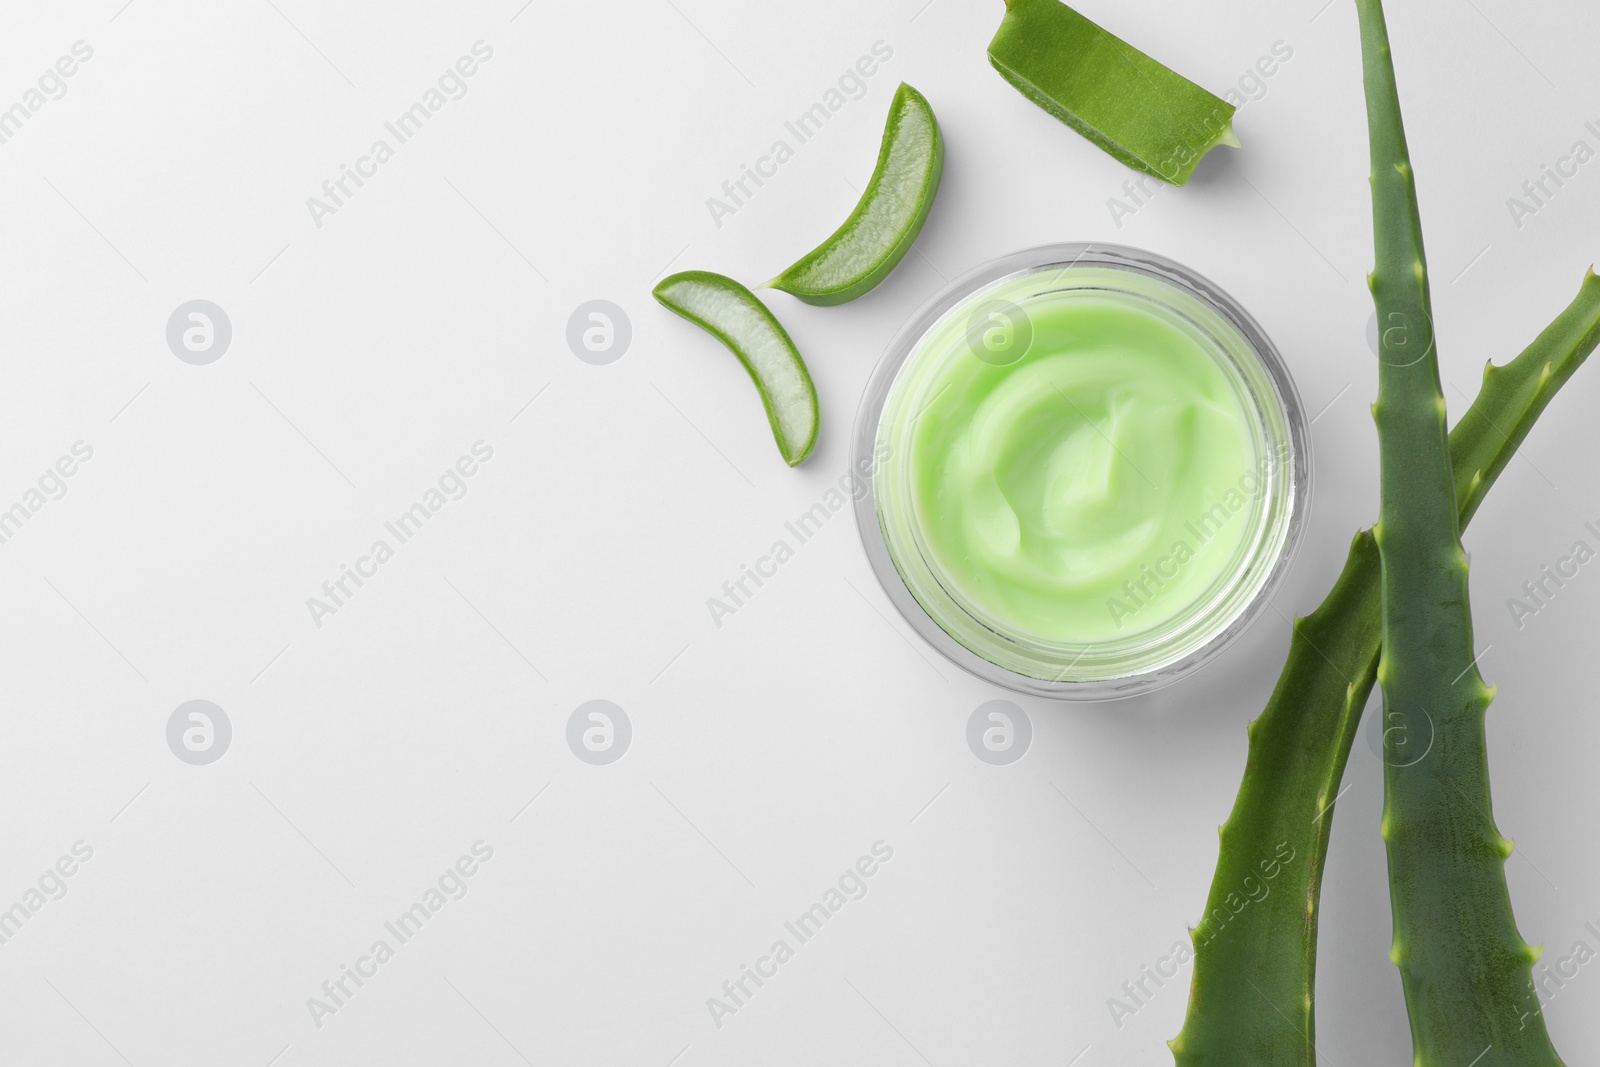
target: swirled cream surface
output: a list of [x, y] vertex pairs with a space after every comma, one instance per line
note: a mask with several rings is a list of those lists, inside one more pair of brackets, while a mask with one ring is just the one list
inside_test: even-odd
[[1240, 386], [1230, 375], [1205, 324], [1140, 290], [1123, 270], [1078, 267], [1069, 286], [1052, 289], [1046, 276], [1030, 276], [994, 286], [931, 330], [908, 362], [886, 441], [900, 451], [899, 500], [886, 501], [937, 581], [979, 625], [1024, 640], [1087, 645], [1122, 640], [1169, 625], [1230, 578], [1255, 530], [1262, 475], [1257, 439]]

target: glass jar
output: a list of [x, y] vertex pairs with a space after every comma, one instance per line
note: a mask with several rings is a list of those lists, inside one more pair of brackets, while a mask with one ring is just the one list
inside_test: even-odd
[[[890, 600], [918, 633], [950, 660], [981, 678], [1030, 695], [1079, 700], [1114, 699], [1167, 685], [1217, 657], [1263, 611], [1287, 572], [1300, 542], [1311, 478], [1309, 426], [1284, 361], [1259, 326], [1228, 294], [1190, 269], [1152, 253], [1107, 244], [1068, 244], [1029, 249], [985, 264], [947, 287], [910, 320], [889, 346], [869, 382], [854, 432], [851, 464], [868, 485], [856, 502], [857, 522], [871, 565]], [[1084, 412], [1060, 386], [1061, 399], [974, 400], [973, 426], [961, 425], [949, 391], [1004, 390], [1007, 374], [1079, 374], [1092, 346], [1099, 400], [1134, 403], [1157, 386], [1138, 346], [1148, 337], [1169, 338], [1207, 383], [1182, 418], [1226, 405], [1234, 438], [1229, 463], [1248, 455], [1237, 480], [1194, 469], [1166, 497], [1127, 455], [1150, 442], [1112, 440], [1116, 413]], [[981, 466], [956, 480], [949, 468], [971, 466], [972, 438], [1004, 435], [1025, 452], [1035, 430], [1045, 434], [1037, 450], [1055, 479], [994, 476]], [[1104, 496], [1084, 506], [1109, 508], [1129, 529], [1109, 529], [1100, 546], [1071, 541], [1090, 525], [1061, 490], [1085, 469], [1107, 484]], [[1060, 560], [1096, 577], [1081, 587], [1093, 598], [1041, 626], [1039, 612], [1008, 610], [1023, 601], [1049, 608], [1057, 574], [1037, 570]], [[986, 538], [1033, 557], [1002, 560], [1010, 571], [1043, 575], [1036, 588], [1024, 579], [1007, 588], [971, 560]], [[1055, 517], [1066, 541], [1030, 545], [1027, 522], [1018, 527], [1014, 510]], [[1139, 501], [1185, 506], [1196, 514], [1140, 515]], [[1108, 335], [1074, 332], [1073, 319], [1087, 311]], [[1111, 483], [1136, 474], [1150, 486], [1131, 497]], [[1139, 539], [1153, 522], [1168, 538], [1154, 547]], [[972, 501], [951, 488], [957, 482], [980, 490]], [[1160, 395], [1182, 399], [1181, 386], [1168, 383]], [[1138, 327], [1124, 338], [1114, 334], [1118, 322]], [[1203, 549], [1208, 567], [1187, 563]], [[1161, 468], [1184, 471], [1184, 456]], [[1226, 542], [1210, 543], [1226, 524]]]

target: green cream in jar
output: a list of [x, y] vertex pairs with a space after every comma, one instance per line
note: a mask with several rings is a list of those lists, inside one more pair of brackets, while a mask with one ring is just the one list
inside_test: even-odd
[[1124, 263], [1109, 253], [1038, 265], [978, 284], [923, 317], [885, 388], [871, 441], [876, 463], [871, 503], [878, 536], [899, 582], [943, 635], [979, 660], [1025, 680], [1021, 688], [1061, 695], [1108, 695], [1179, 665], [1224, 634], [1246, 612], [1285, 557], [1303, 488], [1295, 486], [1295, 453], [1305, 451], [1298, 402], [1275, 354], [1252, 322], [1180, 268], [1154, 257]]

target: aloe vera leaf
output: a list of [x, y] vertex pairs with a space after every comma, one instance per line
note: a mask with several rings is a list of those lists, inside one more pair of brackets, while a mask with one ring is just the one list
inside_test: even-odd
[[889, 275], [911, 249], [928, 216], [940, 184], [944, 159], [943, 141], [934, 112], [923, 94], [902, 82], [892, 102], [873, 175], [853, 212], [833, 235], [763, 287], [784, 291], [812, 305], [831, 306], [851, 301], [873, 289]]
[[[1235, 805], [1220, 833], [1219, 860], [1202, 922], [1193, 931], [1195, 966], [1188, 1013], [1181, 1035], [1170, 1044], [1179, 1067], [1315, 1067], [1314, 989], [1318, 914], [1322, 874], [1334, 817], [1334, 802], [1375, 676], [1382, 638], [1379, 556], [1370, 531], [1358, 533], [1336, 585], [1315, 612], [1294, 622], [1288, 659], [1263, 713], [1249, 726], [1249, 755]], [[1449, 435], [1459, 521], [1464, 528], [1551, 399], [1600, 343], [1600, 278], [1590, 271], [1573, 301], [1518, 357], [1503, 366], [1487, 365], [1479, 395]], [[1263, 883], [1269, 894], [1234, 915], [1226, 900], [1231, 893], [1244, 900]], [[1282, 863], [1279, 850], [1292, 852], [1294, 859]]]
[[815, 444], [819, 425], [819, 410], [815, 389], [804, 360], [782, 325], [753, 293], [734, 279], [706, 271], [686, 271], [661, 280], [652, 293], [661, 304], [715, 336], [737, 357], [756, 385], [781, 455], [790, 466], [797, 466], [807, 458]]
[[987, 51], [993, 67], [1028, 99], [1126, 165], [1177, 186], [1185, 184], [1202, 157], [1219, 144], [1239, 147], [1231, 126], [1235, 107], [1141, 52], [1058, 0], [1006, 0], [1007, 12]]
[[1394, 936], [1391, 957], [1401, 971], [1417, 1066], [1559, 1064], [1535, 1001], [1530, 970], [1539, 953], [1523, 941], [1515, 925], [1503, 868], [1513, 848], [1492, 823], [1484, 717], [1494, 694], [1478, 674], [1451, 461], [1449, 457], [1420, 221], [1381, 0], [1358, 0], [1371, 149], [1376, 265], [1369, 281], [1381, 322], [1394, 324], [1380, 347], [1379, 398], [1373, 409], [1380, 443], [1381, 507], [1374, 533], [1382, 564], [1383, 646], [1377, 671], [1387, 721], [1430, 731], [1434, 743], [1423, 758], [1407, 762], [1386, 759], [1382, 831], [1388, 853]]

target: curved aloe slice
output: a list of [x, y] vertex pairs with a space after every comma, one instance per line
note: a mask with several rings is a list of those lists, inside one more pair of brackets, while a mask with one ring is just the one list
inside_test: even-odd
[[942, 176], [944, 154], [942, 137], [934, 114], [923, 94], [902, 82], [892, 102], [874, 174], [852, 214], [831, 237], [763, 287], [779, 289], [813, 305], [832, 306], [853, 300], [877, 286], [909, 252], [928, 216]]
[[[1187, 1019], [1172, 1048], [1179, 1067], [1317, 1067], [1313, 1002], [1321, 880], [1340, 784], [1375, 676], [1382, 637], [1379, 555], [1370, 530], [1356, 538], [1334, 589], [1313, 613], [1294, 622], [1288, 659], [1265, 711], [1250, 725], [1248, 762], [1233, 811], [1220, 831], [1220, 852], [1204, 918], [1194, 931], [1195, 967]], [[1486, 366], [1481, 392], [1449, 436], [1459, 520], [1464, 528], [1551, 399], [1600, 343], [1600, 278], [1590, 271], [1572, 303], [1517, 358], [1502, 366]], [[1296, 858], [1284, 864], [1268, 895], [1234, 915], [1226, 901], [1263, 877], [1262, 863], [1275, 863], [1284, 845]]]
[[1235, 107], [1156, 61], [1057, 0], [1006, 0], [1007, 13], [988, 50], [991, 65], [1026, 97], [1126, 165], [1178, 186], [1186, 182], [1202, 157], [1219, 144], [1239, 146], [1231, 125]]
[[816, 393], [805, 363], [786, 331], [761, 301], [738, 281], [712, 272], [692, 271], [672, 275], [658, 284], [652, 293], [661, 304], [715, 336], [729, 348], [749, 373], [760, 395], [781, 455], [790, 466], [797, 466], [810, 454], [818, 434], [819, 414]]
[[1461, 544], [1431, 315], [1421, 227], [1382, 5], [1378, 0], [1357, 0], [1370, 134], [1376, 266], [1369, 280], [1381, 323], [1395, 323], [1380, 352], [1379, 397], [1374, 409], [1380, 445], [1381, 505], [1374, 536], [1382, 562], [1383, 651], [1377, 668], [1386, 718], [1433, 731], [1433, 744], [1421, 761], [1386, 760], [1382, 834], [1387, 846], [1394, 929], [1391, 957], [1400, 970], [1418, 1067], [1464, 1063], [1558, 1065], [1535, 998], [1530, 972], [1539, 952], [1524, 943], [1516, 927], [1503, 868], [1512, 848], [1492, 820], [1484, 718], [1494, 694], [1477, 672], [1467, 585], [1468, 565]]

